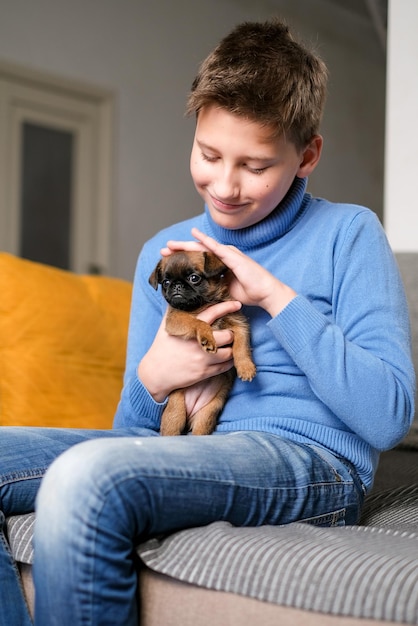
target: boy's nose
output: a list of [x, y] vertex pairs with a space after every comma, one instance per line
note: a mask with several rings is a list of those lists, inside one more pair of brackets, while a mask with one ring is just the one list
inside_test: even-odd
[[222, 201], [227, 201], [239, 197], [240, 191], [240, 187], [239, 180], [237, 175], [234, 171], [227, 168], [223, 168], [219, 173], [219, 174], [215, 181], [214, 187], [214, 191], [218, 199]]

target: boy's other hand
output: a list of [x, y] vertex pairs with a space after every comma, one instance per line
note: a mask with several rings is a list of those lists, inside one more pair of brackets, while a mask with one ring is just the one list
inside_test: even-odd
[[230, 285], [230, 293], [233, 298], [246, 305], [253, 306], [259, 306], [268, 312], [273, 317], [280, 313], [297, 294], [293, 289], [280, 281], [258, 263], [233, 246], [224, 245], [193, 227], [192, 234], [198, 241], [167, 241], [167, 247], [161, 250], [161, 254], [166, 256], [178, 250], [195, 251], [209, 250], [220, 258], [231, 271], [233, 275]]
[[[233, 341], [233, 333], [228, 330], [213, 331], [218, 349], [216, 353], [205, 353], [196, 340], [186, 340], [168, 334], [165, 329], [165, 315], [150, 348], [141, 361], [138, 367], [138, 375], [145, 387], [157, 402], [163, 402], [173, 389], [188, 387], [226, 371], [233, 367], [233, 359], [231, 345]], [[241, 309], [241, 303], [236, 301], [228, 301], [211, 306], [200, 313], [198, 317], [210, 324], [220, 317]]]

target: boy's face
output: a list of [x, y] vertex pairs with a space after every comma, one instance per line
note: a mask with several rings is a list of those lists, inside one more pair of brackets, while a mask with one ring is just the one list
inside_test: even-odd
[[258, 123], [238, 116], [215, 106], [204, 108], [199, 112], [190, 162], [192, 177], [197, 190], [208, 206], [212, 219], [220, 226], [229, 229], [239, 229], [255, 224], [270, 214], [286, 195], [296, 175], [305, 176], [314, 166], [306, 174], [304, 165], [305, 151], [298, 152], [295, 146], [281, 137], [272, 139], [268, 128]]

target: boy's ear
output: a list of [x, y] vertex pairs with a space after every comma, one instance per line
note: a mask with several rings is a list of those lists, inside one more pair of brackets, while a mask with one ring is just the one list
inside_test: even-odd
[[323, 139], [321, 135], [314, 135], [314, 136], [306, 147], [302, 150], [302, 158], [299, 170], [296, 175], [301, 178], [309, 176], [313, 171], [316, 167], [320, 159], [323, 143]]

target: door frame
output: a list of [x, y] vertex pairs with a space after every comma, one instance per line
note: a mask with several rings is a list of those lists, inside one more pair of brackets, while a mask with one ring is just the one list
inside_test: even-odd
[[110, 233], [113, 199], [113, 130], [114, 94], [108, 90], [83, 84], [0, 61], [0, 249], [19, 255], [19, 238], [20, 228], [22, 141], [23, 123], [28, 122], [59, 130], [70, 131], [74, 137], [74, 148], [70, 258], [70, 269], [80, 273], [95, 271], [105, 273], [109, 271], [110, 251]]

